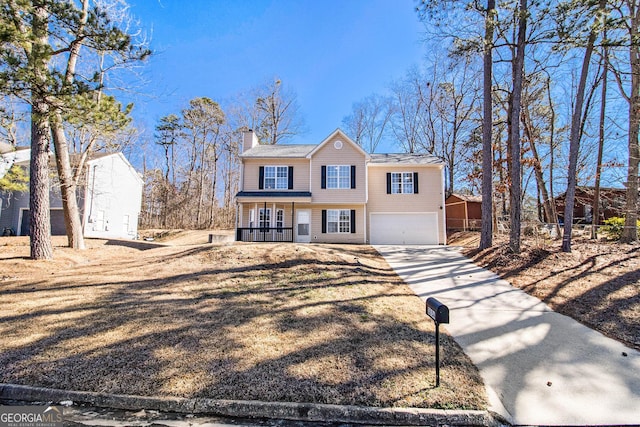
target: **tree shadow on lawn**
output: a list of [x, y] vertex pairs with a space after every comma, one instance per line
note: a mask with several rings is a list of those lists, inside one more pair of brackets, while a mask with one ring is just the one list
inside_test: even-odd
[[[20, 293], [18, 284], [0, 291], [0, 296], [33, 301], [35, 308], [21, 312], [9, 310], [1, 315], [1, 382], [110, 393], [365, 405], [483, 409], [485, 405], [484, 389], [477, 370], [446, 333], [442, 337], [441, 388], [432, 388], [435, 381], [434, 325], [426, 317], [422, 303], [391, 271], [371, 258], [378, 253], [355, 247], [344, 251], [339, 248], [315, 246], [300, 253], [292, 253], [292, 245], [254, 245], [254, 256], [249, 260], [240, 246], [175, 249], [137, 259], [100, 264], [103, 273], [84, 277], [84, 266], [57, 276], [46, 288]], [[163, 263], [142, 278], [134, 275], [135, 268]], [[75, 273], [84, 278], [81, 283], [68, 283]], [[113, 268], [121, 271], [120, 280], [113, 280]]]

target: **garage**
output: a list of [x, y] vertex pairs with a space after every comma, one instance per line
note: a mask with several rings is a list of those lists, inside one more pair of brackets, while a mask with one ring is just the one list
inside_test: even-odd
[[425, 212], [421, 213], [372, 213], [370, 216], [370, 244], [431, 245], [438, 245], [438, 226], [437, 213], [433, 212]]
[[[50, 215], [51, 235], [66, 235], [66, 228], [64, 218], [64, 213], [62, 209], [50, 209]], [[22, 209], [22, 212], [20, 228], [20, 235], [29, 235], [30, 209]]]

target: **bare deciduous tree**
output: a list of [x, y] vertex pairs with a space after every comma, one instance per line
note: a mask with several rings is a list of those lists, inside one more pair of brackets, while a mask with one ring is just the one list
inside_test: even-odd
[[354, 104], [352, 110], [352, 114], [342, 120], [348, 134], [353, 137], [354, 141], [369, 153], [374, 153], [380, 143], [388, 131], [388, 125], [393, 113], [393, 106], [390, 98], [375, 94], [367, 97], [363, 100]]

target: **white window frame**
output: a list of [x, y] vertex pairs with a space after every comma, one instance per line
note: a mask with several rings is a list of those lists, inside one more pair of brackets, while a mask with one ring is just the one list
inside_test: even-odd
[[263, 188], [266, 190], [288, 190], [288, 176], [289, 166], [264, 166], [264, 175]]
[[326, 189], [351, 189], [351, 165], [326, 165]]
[[327, 212], [327, 223], [326, 225], [327, 233], [336, 234], [345, 234], [351, 232], [351, 209], [328, 209]]
[[391, 172], [391, 194], [414, 194], [414, 172]]
[[[259, 216], [258, 227], [261, 229], [267, 229], [271, 227], [271, 208], [259, 208]], [[265, 217], [265, 213], [266, 211], [266, 215]]]
[[280, 208], [276, 208], [275, 224], [277, 229], [281, 234], [283, 227], [284, 229], [284, 209]]

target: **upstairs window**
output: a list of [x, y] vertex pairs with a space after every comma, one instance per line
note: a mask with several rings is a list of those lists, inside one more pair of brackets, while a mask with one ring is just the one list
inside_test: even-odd
[[356, 189], [356, 169], [355, 165], [323, 165], [321, 168], [321, 189]]
[[293, 189], [293, 167], [289, 166], [261, 166], [259, 169], [259, 189], [274, 190], [282, 190]]
[[328, 165], [327, 168], [327, 189], [346, 189], [350, 188], [350, 165]]
[[415, 172], [392, 172], [387, 174], [387, 194], [418, 194], [418, 174]]
[[288, 168], [281, 166], [267, 166], [265, 168], [264, 189], [288, 189]]

